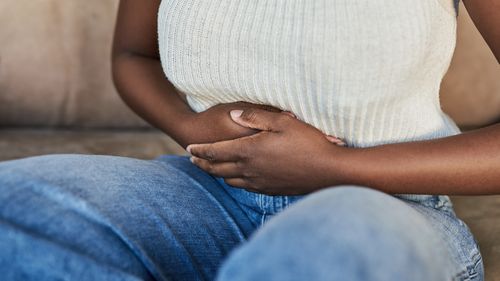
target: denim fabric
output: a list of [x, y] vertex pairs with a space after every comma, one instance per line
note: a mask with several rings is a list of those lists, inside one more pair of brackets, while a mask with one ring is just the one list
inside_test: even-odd
[[56, 155], [29, 158], [0, 163], [0, 280], [295, 280], [482, 280], [482, 264], [477, 245], [467, 226], [455, 216], [448, 197], [440, 196], [398, 198], [366, 188], [354, 187], [332, 187], [304, 196], [270, 196], [232, 187], [200, 170], [184, 156], [164, 156], [150, 161], [108, 156]]

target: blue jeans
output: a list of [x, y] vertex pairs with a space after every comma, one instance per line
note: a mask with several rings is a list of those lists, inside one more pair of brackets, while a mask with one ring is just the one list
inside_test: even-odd
[[186, 156], [164, 156], [150, 161], [108, 156], [55, 155], [0, 162], [0, 280], [297, 280], [482, 280], [483, 272], [481, 257], [476, 243], [467, 226], [456, 217], [447, 196], [391, 196], [368, 188], [344, 186], [327, 188], [304, 196], [269, 196], [231, 187], [194, 166]]

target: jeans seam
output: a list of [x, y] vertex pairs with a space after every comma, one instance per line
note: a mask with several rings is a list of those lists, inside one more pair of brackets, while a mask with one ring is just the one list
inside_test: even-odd
[[283, 210], [284, 196], [280, 196], [273, 198], [278, 202], [275, 202], [275, 207], [274, 205], [275, 209], [275, 213], [281, 212]]
[[263, 212], [261, 220], [261, 225], [262, 227], [265, 223], [265, 219], [267, 215], [267, 213], [264, 209]]
[[[471, 278], [474, 278], [478, 276], [479, 274], [477, 268], [482, 262], [482, 257], [479, 251], [473, 255], [471, 259], [472, 263], [470, 266], [470, 269], [468, 270], [470, 279]], [[469, 268], [469, 266], [466, 267]]]
[[257, 203], [261, 211], [265, 210], [264, 209], [263, 204], [263, 198], [262, 194], [258, 194], [257, 198], [255, 199], [257, 199]]

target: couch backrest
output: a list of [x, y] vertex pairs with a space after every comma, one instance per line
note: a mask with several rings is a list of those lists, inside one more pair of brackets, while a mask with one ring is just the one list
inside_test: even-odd
[[113, 30], [118, 1], [114, 0], [89, 0], [83, 1], [49, 0], [40, 1], [26, 0], [0, 1], [0, 126], [68, 126], [91, 127], [142, 127], [146, 125], [127, 108], [116, 93], [111, 78], [110, 54]]
[[[111, 80], [110, 53], [114, 21], [118, 0], [90, 0], [82, 1], [48, 0], [41, 1], [25, 0], [15, 1], [0, 1], [0, 126], [57, 126], [107, 128], [129, 128], [146, 127], [145, 123], [138, 118], [125, 106], [116, 93]], [[474, 126], [490, 122], [500, 115], [500, 70], [494, 58], [472, 25], [462, 6], [460, 13], [458, 45], [452, 65], [442, 87], [442, 100], [445, 108], [461, 125]]]

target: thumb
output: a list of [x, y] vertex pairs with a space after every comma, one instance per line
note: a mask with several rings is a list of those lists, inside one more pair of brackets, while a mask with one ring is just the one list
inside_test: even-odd
[[275, 112], [271, 112], [266, 110], [251, 108], [252, 109], [238, 110], [234, 110], [230, 111], [230, 113], [232, 120], [242, 126], [263, 131], [276, 131], [278, 124], [278, 120], [284, 116], [289, 118], [289, 116], [284, 114]]

